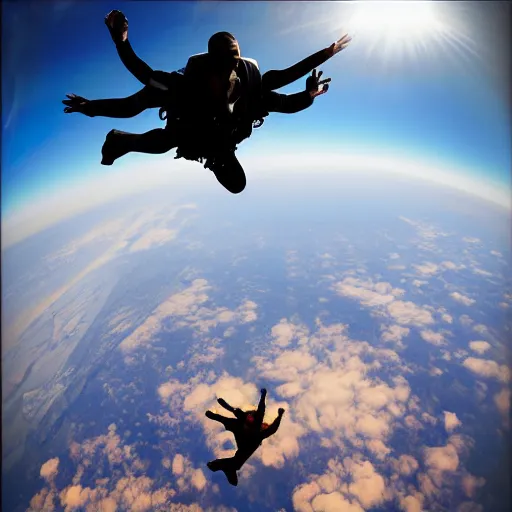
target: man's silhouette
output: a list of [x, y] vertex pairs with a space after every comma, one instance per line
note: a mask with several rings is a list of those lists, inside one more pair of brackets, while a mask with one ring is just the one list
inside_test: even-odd
[[271, 425], [263, 422], [265, 411], [265, 407], [266, 389], [261, 389], [261, 397], [256, 411], [245, 411], [231, 406], [222, 398], [218, 398], [218, 403], [223, 407], [234, 414], [237, 418], [229, 418], [214, 413], [210, 411], [206, 411], [205, 415], [212, 420], [218, 421], [223, 424], [228, 431], [233, 432], [237, 446], [237, 450], [234, 456], [229, 458], [219, 459], [212, 461], [207, 464], [210, 470], [215, 472], [221, 470], [225, 473], [230, 484], [236, 486], [238, 482], [237, 472], [256, 450], [261, 445], [263, 440], [271, 436], [277, 432], [283, 415], [285, 411], [281, 407], [278, 411], [278, 416]]
[[[128, 39], [128, 21], [121, 11], [113, 11], [104, 19], [124, 66], [146, 87], [128, 98], [90, 101], [80, 96], [68, 95], [66, 113], [79, 112], [89, 116], [102, 116], [124, 118], [134, 116], [148, 108], [160, 108], [161, 119], [164, 112], [168, 121], [165, 129], [155, 129], [143, 134], [134, 134], [113, 130], [108, 134], [102, 149], [102, 164], [110, 165], [118, 158], [132, 151], [159, 155], [177, 147], [177, 156], [201, 161], [204, 157], [220, 183], [232, 193], [240, 193], [245, 187], [246, 181], [245, 174], [234, 153], [237, 144], [251, 135], [254, 122], [261, 124], [269, 112], [295, 113], [311, 106], [315, 97], [327, 92], [329, 79], [320, 80], [321, 72], [308, 77], [305, 91], [292, 95], [279, 94], [274, 90], [295, 81], [345, 48], [351, 40], [347, 36], [285, 70], [271, 70], [261, 76], [255, 60], [241, 57], [238, 43], [232, 35], [226, 32], [215, 33], [208, 42], [208, 52], [190, 57], [182, 73], [155, 71], [135, 54]], [[179, 118], [179, 125], [174, 121]]]

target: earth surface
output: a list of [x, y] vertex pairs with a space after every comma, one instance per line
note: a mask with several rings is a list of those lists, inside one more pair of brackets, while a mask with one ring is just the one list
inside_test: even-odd
[[[509, 371], [511, 291], [510, 266], [510, 213], [497, 206], [454, 190], [387, 174], [314, 174], [292, 179], [282, 176], [253, 182], [241, 196], [231, 196], [219, 188], [162, 188], [114, 201], [67, 220], [2, 251], [3, 342], [2, 347], [3, 441], [2, 510], [173, 511], [263, 511], [335, 512], [440, 510], [466, 512], [509, 510]], [[266, 421], [272, 422], [280, 406], [287, 410], [277, 434], [265, 442], [239, 473], [239, 487], [230, 486], [221, 472], [211, 474], [205, 462], [235, 453], [232, 435], [203, 415], [207, 409], [222, 412], [215, 399], [222, 397], [236, 407], [255, 407], [262, 387], [268, 388]]]

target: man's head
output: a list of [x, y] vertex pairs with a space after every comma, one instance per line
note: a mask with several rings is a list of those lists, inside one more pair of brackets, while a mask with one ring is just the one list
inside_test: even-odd
[[216, 65], [223, 69], [230, 70], [235, 70], [241, 55], [238, 43], [235, 37], [231, 34], [227, 32], [219, 32], [210, 37], [208, 44], [208, 53], [214, 61]]

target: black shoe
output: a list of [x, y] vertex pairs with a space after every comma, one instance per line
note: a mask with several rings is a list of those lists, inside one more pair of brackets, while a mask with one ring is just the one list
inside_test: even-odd
[[238, 479], [237, 474], [235, 470], [231, 470], [229, 471], [224, 471], [229, 483], [234, 486], [237, 486], [238, 482]]
[[116, 159], [126, 154], [126, 150], [122, 149], [122, 135], [127, 133], [112, 129], [107, 135], [101, 151], [102, 155], [101, 165], [112, 165]]
[[220, 467], [215, 463], [218, 461], [211, 461], [207, 463], [207, 467], [213, 472], [219, 471]]

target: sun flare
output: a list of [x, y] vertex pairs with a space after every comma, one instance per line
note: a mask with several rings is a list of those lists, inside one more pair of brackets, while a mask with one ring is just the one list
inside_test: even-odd
[[348, 9], [344, 14], [343, 30], [355, 38], [353, 43], [363, 47], [367, 57], [376, 55], [383, 61], [393, 60], [395, 62], [402, 57], [416, 58], [421, 55], [456, 52], [460, 56], [475, 53], [473, 41], [463, 28], [462, 18], [464, 9], [454, 9], [445, 3], [431, 0], [397, 0], [393, 1], [381, 0], [373, 1], [356, 1], [345, 4]]

